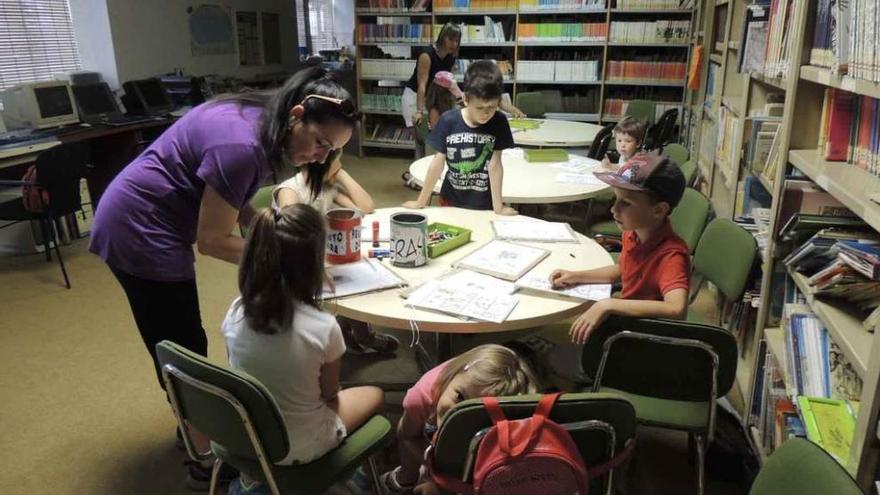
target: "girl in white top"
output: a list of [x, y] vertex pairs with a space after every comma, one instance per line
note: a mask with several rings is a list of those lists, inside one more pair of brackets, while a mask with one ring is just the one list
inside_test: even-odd
[[273, 209], [297, 203], [309, 204], [323, 214], [335, 205], [357, 209], [366, 214], [374, 212], [375, 206], [371, 197], [360, 184], [355, 181], [342, 167], [341, 161], [336, 159], [328, 168], [321, 164], [313, 164], [305, 166], [301, 172], [279, 184], [273, 191]]
[[[297, 204], [279, 210], [266, 209], [257, 216], [249, 232], [239, 270], [240, 297], [233, 302], [222, 325], [231, 366], [249, 373], [265, 385], [278, 404], [285, 421], [290, 447], [288, 455], [278, 464], [287, 465], [312, 461], [338, 446], [346, 435], [379, 411], [383, 401], [383, 392], [377, 387], [354, 387], [340, 391], [341, 360], [345, 347], [340, 329], [334, 317], [322, 311], [318, 302], [322, 290], [326, 231], [322, 215], [309, 205]], [[241, 484], [254, 482], [242, 479]]]

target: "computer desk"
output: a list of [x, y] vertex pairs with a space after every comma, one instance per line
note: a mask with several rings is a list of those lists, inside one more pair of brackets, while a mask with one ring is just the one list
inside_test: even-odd
[[0, 150], [0, 178], [13, 179], [20, 179], [28, 166], [34, 163], [39, 152], [62, 143], [86, 142], [90, 146], [92, 167], [86, 176], [93, 208], [97, 206], [103, 192], [115, 176], [142, 151], [144, 144], [151, 142], [177, 119], [165, 118], [153, 121], [121, 126], [104, 126], [78, 127], [54, 136], [54, 140], [35, 142], [22, 142], [20, 146], [16, 146]]

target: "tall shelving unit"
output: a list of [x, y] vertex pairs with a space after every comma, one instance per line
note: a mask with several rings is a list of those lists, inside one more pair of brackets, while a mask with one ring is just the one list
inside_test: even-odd
[[[768, 243], [761, 255], [761, 304], [758, 310], [756, 327], [738, 364], [737, 382], [745, 399], [745, 417], [751, 411], [756, 377], [761, 372], [758, 351], [760, 342], [765, 340], [767, 350], [781, 363], [785, 362], [784, 335], [771, 311], [770, 300], [778, 283], [774, 274], [783, 269], [782, 259], [785, 255], [777, 235], [783, 225], [776, 225], [776, 214], [782, 204], [786, 177], [796, 169], [851, 210], [873, 229], [880, 231], [880, 205], [869, 199], [872, 194], [880, 194], [880, 178], [847, 163], [824, 161], [818, 147], [824, 89], [830, 87], [880, 99], [880, 86], [871, 82], [838, 75], [830, 70], [809, 65], [809, 53], [812, 43], [815, 3], [804, 0], [794, 0], [795, 12], [788, 23], [789, 63], [781, 77], [738, 73], [735, 55], [742, 48], [739, 38], [748, 2], [744, 0], [707, 0], [704, 21], [705, 40], [714, 40], [703, 70], [716, 63], [714, 98], [703, 91], [697, 104], [703, 106], [708, 96], [709, 104], [700, 109], [703, 120], [695, 145], [699, 152], [699, 169], [718, 216], [731, 219], [735, 208], [737, 184], [751, 173], [772, 195]], [[863, 385], [849, 460], [846, 466], [867, 493], [873, 484], [880, 467], [878, 424], [880, 380], [880, 332], [868, 333], [863, 329], [861, 317], [850, 312], [845, 303], [814, 296], [803, 275], [789, 269], [785, 274], [806, 298], [807, 304], [840, 348], [861, 379]], [[719, 178], [723, 165], [714, 154], [709, 155], [717, 130], [713, 126], [720, 111], [726, 110], [743, 119], [752, 111], [762, 108], [770, 96], [784, 92], [784, 106], [779, 136], [779, 158], [772, 177], [749, 170], [743, 163], [743, 129], [737, 129], [731, 169], [737, 178], [731, 187]], [[759, 430], [750, 426], [750, 432], [757, 445], [761, 446]], [[717, 29], [726, 29], [722, 36]]]
[[[415, 150], [412, 142], [393, 142], [371, 139], [371, 130], [377, 121], [403, 125], [398, 106], [393, 108], [393, 98], [379, 109], [365, 104], [377, 87], [402, 87], [411, 74], [418, 54], [429, 46], [430, 42], [365, 42], [360, 39], [361, 24], [375, 24], [378, 17], [393, 17], [406, 19], [413, 24], [439, 25], [448, 22], [483, 23], [483, 15], [504, 23], [506, 42], [462, 43], [458, 59], [473, 60], [494, 56], [512, 63], [513, 73], [505, 82], [505, 88], [515, 100], [517, 92], [561, 89], [564, 93], [584, 95], [589, 111], [553, 112], [551, 118], [600, 123], [615, 122], [621, 115], [604, 112], [606, 100], [625, 93], [628, 88], [643, 88], [661, 95], [674, 94], [674, 98], [658, 101], [687, 109], [691, 96], [686, 89], [686, 80], [675, 81], [639, 80], [617, 80], [609, 78], [606, 69], [609, 61], [625, 60], [632, 53], [671, 54], [687, 65], [690, 61], [694, 27], [694, 9], [637, 9], [617, 8], [617, 0], [607, 0], [602, 8], [571, 8], [571, 4], [560, 3], [560, 8], [539, 8], [536, 3], [530, 6], [520, 0], [510, 0], [503, 8], [474, 10], [433, 8], [422, 13], [400, 8], [368, 8], [358, 2], [356, 35], [357, 53], [358, 102], [367, 117], [360, 136], [360, 150], [375, 148]], [[550, 49], [585, 55], [599, 63], [596, 80], [562, 80], [530, 78], [518, 78], [516, 73], [518, 61], [539, 60]], [[688, 21], [690, 31], [682, 42], [670, 43], [615, 41], [610, 35], [612, 22], [673, 20]], [[600, 41], [519, 41], [519, 28], [522, 23], [605, 23], [610, 34]], [[391, 46], [395, 50], [410, 50], [403, 60], [376, 59], [374, 50], [380, 46]], [[365, 74], [364, 64], [371, 64], [371, 68], [388, 66], [390, 70], [377, 75], [374, 69]], [[401, 65], [410, 64], [408, 72], [400, 70]], [[431, 41], [437, 36], [432, 32]]]

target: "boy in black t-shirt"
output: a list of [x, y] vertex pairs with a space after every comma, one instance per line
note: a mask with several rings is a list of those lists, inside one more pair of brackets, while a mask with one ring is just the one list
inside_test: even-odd
[[437, 150], [429, 167], [422, 190], [417, 200], [405, 202], [403, 207], [419, 209], [429, 204], [433, 189], [443, 170], [444, 162], [449, 166], [441, 188], [440, 197], [440, 206], [452, 206], [480, 210], [490, 210], [503, 215], [516, 215], [517, 211], [502, 204], [502, 189], [503, 171], [501, 159], [503, 149], [513, 147], [513, 139], [507, 119], [502, 113], [498, 112], [503, 88], [501, 73], [492, 61], [484, 60], [472, 63], [465, 74], [465, 108], [450, 110], [442, 114], [426, 141]]

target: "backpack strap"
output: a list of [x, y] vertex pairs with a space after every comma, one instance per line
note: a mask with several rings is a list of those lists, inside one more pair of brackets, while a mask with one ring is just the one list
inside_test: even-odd
[[597, 466], [588, 468], [588, 478], [591, 479], [597, 478], [604, 475], [610, 471], [616, 468], [630, 458], [634, 451], [636, 443], [636, 439], [634, 436], [621, 451], [617, 453], [614, 457], [607, 462]]

